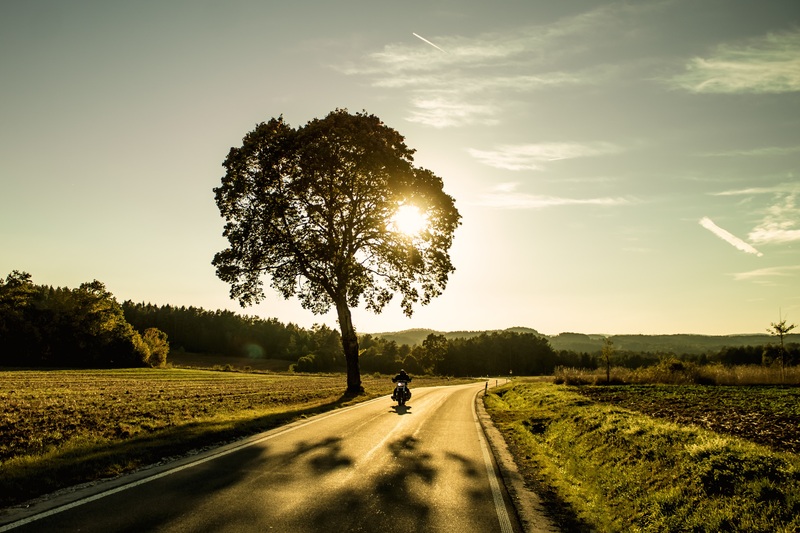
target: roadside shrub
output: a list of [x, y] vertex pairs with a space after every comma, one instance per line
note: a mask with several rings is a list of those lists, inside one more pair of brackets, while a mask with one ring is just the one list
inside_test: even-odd
[[299, 358], [297, 362], [294, 366], [294, 370], [297, 372], [304, 372], [309, 373], [318, 371], [318, 366], [316, 356], [312, 354], [310, 354]]
[[151, 367], [164, 367], [166, 362], [169, 351], [169, 344], [167, 338], [167, 334], [156, 328], [147, 328], [142, 336], [142, 339], [149, 349], [149, 356], [146, 361]]
[[671, 358], [660, 361], [657, 365], [638, 369], [634, 372], [638, 375], [635, 381], [639, 383], [685, 384], [706, 384], [707, 378], [701, 375], [698, 370], [698, 366], [694, 363], [681, 361], [674, 358]]

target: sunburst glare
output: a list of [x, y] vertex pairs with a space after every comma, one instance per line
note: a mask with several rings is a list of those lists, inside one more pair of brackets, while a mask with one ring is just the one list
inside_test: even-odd
[[404, 204], [399, 207], [392, 218], [392, 223], [393, 229], [411, 237], [417, 235], [428, 226], [428, 218], [426, 214], [422, 213], [416, 205]]

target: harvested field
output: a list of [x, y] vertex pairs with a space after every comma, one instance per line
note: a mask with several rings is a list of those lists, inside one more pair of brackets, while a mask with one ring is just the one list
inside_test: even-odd
[[16, 456], [40, 454], [77, 438], [97, 440], [122, 439], [225, 414], [258, 409], [278, 409], [283, 406], [333, 400], [340, 396], [344, 387], [341, 377], [316, 378], [310, 388], [307, 378], [293, 378], [262, 374], [229, 373], [191, 370], [136, 370], [107, 371], [24, 371], [0, 373], [0, 401], [4, 407], [0, 419], [0, 463]]
[[800, 453], [800, 388], [780, 386], [707, 386], [685, 385], [624, 385], [620, 386], [590, 386], [572, 387], [571, 389], [596, 401], [611, 404], [683, 425], [694, 425], [717, 432], [743, 438], [769, 447], [777, 451]]

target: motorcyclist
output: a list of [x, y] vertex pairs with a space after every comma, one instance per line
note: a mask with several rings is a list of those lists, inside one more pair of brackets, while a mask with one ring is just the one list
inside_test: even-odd
[[413, 379], [408, 375], [404, 369], [401, 369], [399, 373], [396, 376], [392, 378], [392, 382], [397, 383], [395, 382], [401, 381], [406, 382], [406, 388], [407, 398], [405, 399], [410, 399], [411, 395], [411, 391], [408, 387], [408, 383]]

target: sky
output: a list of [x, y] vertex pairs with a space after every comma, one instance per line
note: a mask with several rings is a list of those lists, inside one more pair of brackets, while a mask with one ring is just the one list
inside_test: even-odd
[[16, 270], [30, 273], [35, 284], [69, 287], [99, 279], [118, 300], [229, 310], [307, 327], [320, 323], [337, 328], [335, 314], [317, 315], [267, 289], [266, 301], [243, 310], [215, 274], [212, 257], [227, 246], [213, 192], [224, 174], [223, 159], [256, 124], [281, 115], [295, 128], [338, 108], [370, 112], [401, 133], [415, 153], [415, 163], [441, 177], [463, 218], [450, 253], [456, 269], [442, 295], [407, 318], [400, 311], [398, 295], [381, 314], [354, 309], [354, 323], [360, 334], [426, 328], [444, 331], [485, 330], [524, 326], [552, 336], [562, 332], [617, 334], [712, 334], [765, 333], [771, 322], [800, 323], [800, 4], [797, 0], [523, 1], [408, 0], [404, 1], [90, 1], [0, 0], [0, 277]]

